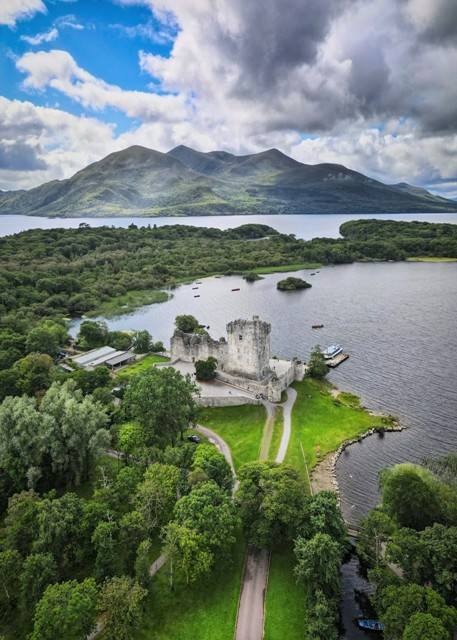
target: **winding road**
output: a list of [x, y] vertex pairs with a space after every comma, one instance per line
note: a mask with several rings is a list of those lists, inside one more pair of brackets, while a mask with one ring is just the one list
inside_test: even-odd
[[[246, 559], [245, 570], [242, 585], [237, 618], [235, 640], [262, 640], [264, 633], [264, 606], [267, 587], [270, 556], [267, 550], [258, 550], [253, 547], [249, 547]], [[291, 435], [292, 409], [298, 395], [292, 387], [287, 390], [287, 400], [281, 405], [271, 405], [283, 407], [283, 433], [275, 462], [280, 463], [284, 462]]]

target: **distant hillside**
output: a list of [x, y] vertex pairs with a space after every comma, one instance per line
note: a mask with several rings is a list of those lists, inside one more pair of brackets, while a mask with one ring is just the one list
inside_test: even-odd
[[181, 145], [165, 154], [139, 146], [133, 146], [122, 151], [113, 153], [81, 170], [69, 179], [52, 181], [27, 191], [0, 192], [0, 214], [18, 214], [67, 217], [90, 216], [94, 217], [132, 215], [144, 216], [211, 215], [225, 214], [328, 213], [457, 212], [457, 202], [436, 196], [423, 189], [406, 184], [387, 185], [340, 165], [332, 164], [305, 165], [274, 149], [255, 154], [238, 156], [222, 151], [203, 153]]

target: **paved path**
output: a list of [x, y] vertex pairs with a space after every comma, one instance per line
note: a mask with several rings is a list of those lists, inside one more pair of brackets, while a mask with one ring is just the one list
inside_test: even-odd
[[[238, 611], [235, 640], [262, 640], [264, 633], [264, 608], [267, 586], [270, 555], [266, 550], [259, 550], [249, 547], [247, 556]], [[283, 462], [287, 451], [291, 433], [291, 412], [297, 396], [295, 389], [289, 388], [287, 392], [288, 396], [286, 401], [282, 404], [284, 420], [283, 432], [279, 449], [275, 461], [279, 463]]]
[[289, 388], [287, 392], [287, 400], [282, 404], [283, 410], [283, 432], [277, 456], [275, 461], [278, 463], [282, 463], [284, 461], [287, 451], [291, 434], [292, 413], [292, 409], [297, 397], [297, 393], [294, 388]]
[[263, 638], [264, 630], [264, 602], [268, 577], [269, 563], [269, 553], [266, 549], [259, 550], [249, 546], [246, 562], [238, 613], [235, 640], [255, 640]]
[[215, 445], [224, 456], [226, 460], [230, 466], [235, 480], [232, 493], [234, 494], [237, 490], [240, 483], [237, 478], [232, 456], [231, 451], [227, 443], [215, 432], [208, 428], [201, 425], [197, 424], [195, 430], [199, 432], [207, 438], [211, 443]]

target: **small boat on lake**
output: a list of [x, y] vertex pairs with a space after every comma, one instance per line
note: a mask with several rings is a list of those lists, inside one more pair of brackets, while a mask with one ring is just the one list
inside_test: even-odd
[[198, 287], [192, 287], [192, 290], [197, 290], [200, 288]]
[[357, 626], [362, 629], [369, 631], [373, 631], [380, 632], [384, 631], [384, 624], [376, 620], [371, 619], [358, 618], [356, 621]]
[[200, 294], [196, 294], [198, 295], [194, 295], [194, 298], [200, 298]]
[[320, 329], [324, 327], [324, 324], [313, 324], [312, 327], [312, 329]]
[[329, 346], [323, 351], [323, 355], [325, 359], [331, 359], [341, 353], [343, 349], [341, 345], [337, 344], [333, 344]]
[[233, 292], [240, 291], [240, 288], [234, 288], [230, 290]]

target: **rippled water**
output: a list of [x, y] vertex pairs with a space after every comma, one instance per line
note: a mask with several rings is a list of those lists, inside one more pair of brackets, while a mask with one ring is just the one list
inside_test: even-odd
[[[131, 315], [111, 320], [110, 326], [117, 329], [147, 328], [154, 337], [168, 343], [175, 316], [181, 313], [192, 313], [210, 327], [215, 338], [225, 334], [225, 323], [235, 318], [257, 314], [272, 323], [272, 352], [277, 355], [307, 357], [311, 348], [318, 342], [323, 346], [339, 341], [350, 355], [350, 359], [330, 374], [330, 379], [340, 387], [360, 395], [364, 404], [372, 409], [396, 415], [408, 429], [401, 433], [386, 434], [384, 438], [373, 436], [348, 448], [339, 460], [337, 472], [342, 492], [344, 513], [353, 523], [377, 502], [378, 471], [385, 466], [404, 460], [420, 461], [426, 455], [436, 455], [457, 448], [457, 263], [389, 263], [330, 266], [323, 268], [313, 277], [309, 271], [297, 272], [314, 284], [311, 290], [285, 293], [277, 291], [275, 285], [285, 274], [275, 274], [250, 285], [237, 276], [204, 279], [199, 289], [200, 298], [196, 298], [191, 284], [177, 288], [170, 302], [145, 307]], [[311, 323], [325, 323], [323, 330], [312, 331]], [[233, 287], [240, 287], [240, 292], [230, 292]]]
[[[82, 223], [88, 224], [93, 227], [105, 226], [126, 227], [133, 222], [138, 226], [156, 225], [161, 226], [173, 224], [177, 224], [225, 229], [231, 228], [248, 223], [258, 223], [270, 225], [282, 233], [293, 234], [300, 238], [309, 239], [316, 237], [338, 237], [339, 226], [347, 220], [363, 218], [361, 214], [309, 214], [305, 215], [256, 215], [173, 217], [157, 217], [153, 218], [137, 217], [89, 218], [47, 218], [34, 216], [14, 215], [0, 215], [0, 237], [29, 229], [41, 228], [45, 229], [54, 228], [76, 228]], [[414, 220], [457, 223], [457, 214], [370, 214], [366, 217], [409, 221]]]

